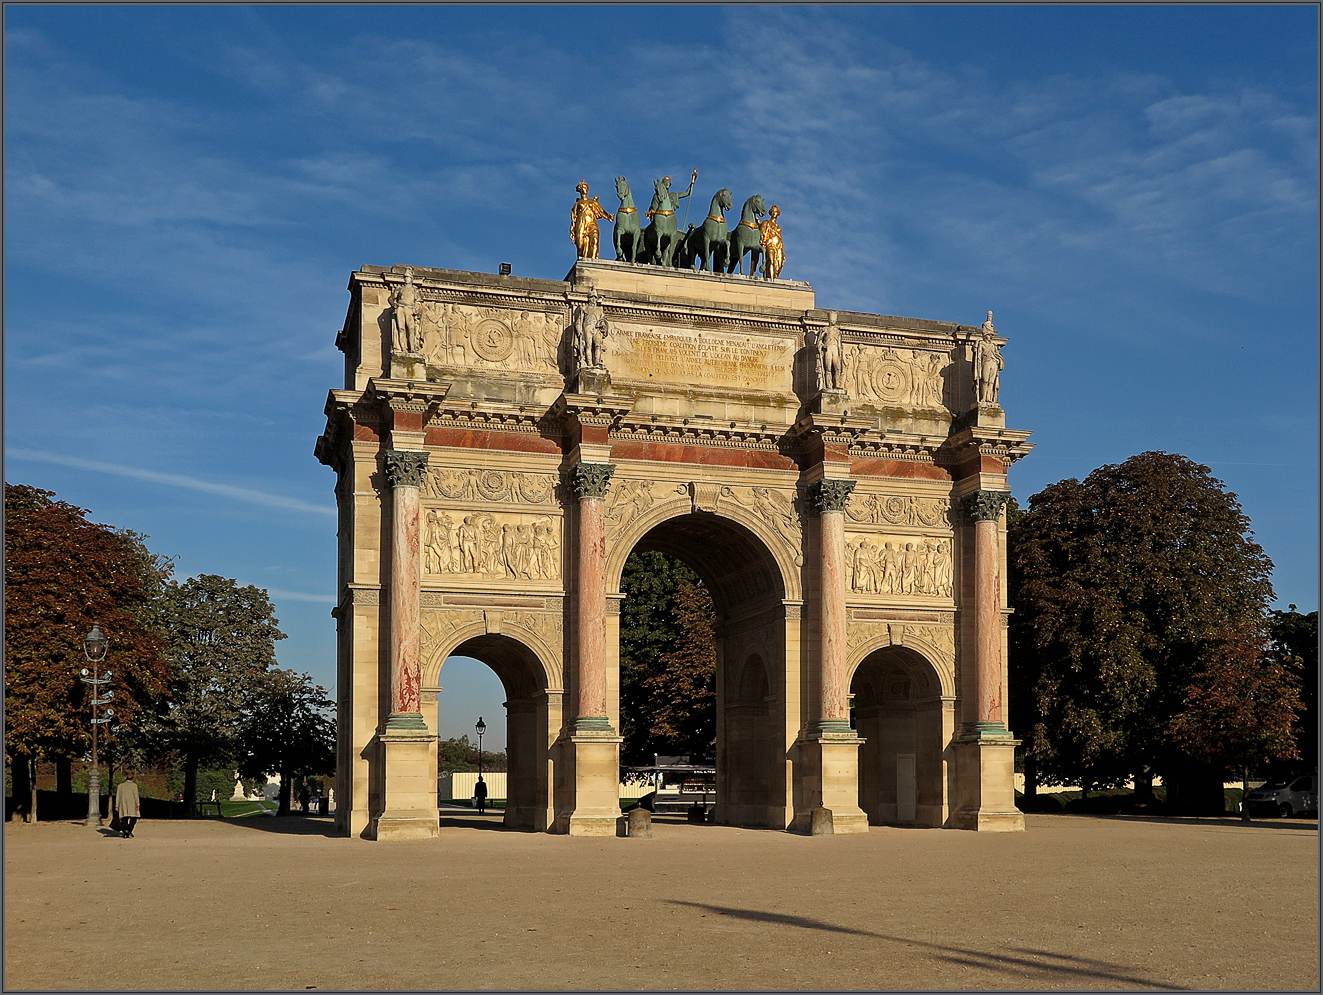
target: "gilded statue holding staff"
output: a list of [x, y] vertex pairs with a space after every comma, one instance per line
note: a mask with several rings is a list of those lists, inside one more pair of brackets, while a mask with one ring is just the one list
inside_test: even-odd
[[572, 206], [570, 236], [576, 247], [578, 258], [599, 259], [599, 235], [598, 220], [614, 221], [614, 216], [601, 207], [598, 196], [588, 197], [589, 186], [586, 180], [581, 180], [576, 187], [579, 197]]
[[769, 217], [759, 223], [760, 241], [764, 253], [763, 266], [763, 278], [774, 280], [779, 278], [785, 259], [782, 230], [777, 221], [780, 213], [779, 206], [773, 203], [769, 210]]

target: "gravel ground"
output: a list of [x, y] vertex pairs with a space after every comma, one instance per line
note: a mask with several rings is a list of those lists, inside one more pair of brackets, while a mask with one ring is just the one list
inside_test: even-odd
[[467, 990], [1218, 989], [1319, 991], [1319, 846], [1316, 820], [1171, 820], [1031, 814], [1023, 835], [874, 827], [867, 835], [809, 838], [768, 831], [656, 823], [653, 840], [573, 838], [503, 831], [493, 818], [447, 813], [437, 840], [378, 844], [334, 837], [330, 819], [262, 817], [229, 821], [144, 821], [130, 841], [70, 822], [5, 826], [4, 989], [121, 990]]

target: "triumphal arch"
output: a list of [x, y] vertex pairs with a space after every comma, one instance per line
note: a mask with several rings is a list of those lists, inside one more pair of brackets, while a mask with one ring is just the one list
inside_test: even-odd
[[684, 559], [705, 581], [717, 606], [717, 822], [812, 832], [858, 833], [871, 823], [1000, 830], [1023, 828], [1013, 797], [1013, 744], [1007, 722], [1004, 513], [1008, 465], [1028, 452], [1027, 432], [1008, 430], [996, 396], [1004, 341], [992, 327], [821, 309], [806, 282], [584, 257], [561, 281], [405, 266], [365, 266], [350, 276], [351, 305], [337, 343], [345, 356], [344, 388], [331, 391], [317, 457], [336, 471], [339, 529], [338, 670], [339, 701], [338, 827], [374, 839], [427, 837], [438, 833], [436, 707], [444, 660], [458, 654], [482, 659], [501, 677], [508, 698], [508, 825], [575, 835], [615, 835], [618, 808], [620, 575], [632, 550], [662, 550]]

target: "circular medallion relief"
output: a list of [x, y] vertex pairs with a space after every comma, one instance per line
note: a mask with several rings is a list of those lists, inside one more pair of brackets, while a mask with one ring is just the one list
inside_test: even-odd
[[872, 379], [875, 392], [880, 399], [890, 402], [900, 402], [909, 391], [910, 372], [906, 366], [900, 363], [891, 361], [882, 361], [873, 366]]
[[483, 359], [494, 362], [502, 361], [509, 356], [513, 347], [513, 333], [502, 323], [494, 319], [489, 319], [480, 323], [470, 336], [474, 351]]

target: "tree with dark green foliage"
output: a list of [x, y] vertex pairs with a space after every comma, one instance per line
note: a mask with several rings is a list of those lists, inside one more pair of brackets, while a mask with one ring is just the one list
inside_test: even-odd
[[1071, 478], [1052, 485], [1030, 499], [1029, 507], [1011, 524], [1008, 537], [1011, 620], [1012, 725], [1025, 742], [1026, 768], [1046, 783], [1081, 785], [1084, 789], [1119, 785], [1133, 777], [1141, 785], [1161, 773], [1172, 797], [1191, 797], [1193, 782], [1219, 778], [1214, 765], [1200, 764], [1172, 737], [1171, 721], [1185, 709], [1189, 691], [1230, 644], [1261, 645], [1266, 634], [1272, 563], [1253, 539], [1250, 524], [1236, 500], [1207, 469], [1179, 455], [1151, 451], [1096, 470], [1083, 482]]
[[653, 732], [652, 688], [647, 683], [649, 678], [663, 671], [662, 657], [676, 649], [681, 632], [675, 614], [675, 596], [684, 584], [698, 584], [698, 576], [679, 559], [660, 552], [648, 551], [630, 554], [622, 574], [621, 589], [625, 596], [621, 607], [620, 654], [622, 765], [643, 766], [653, 764], [655, 753], [665, 753]]
[[244, 715], [262, 696], [271, 692], [265, 675], [276, 662], [274, 643], [284, 637], [266, 591], [253, 586], [240, 587], [234, 580], [204, 573], [181, 584], [171, 582], [161, 593], [158, 618], [171, 667], [169, 702], [148, 732], [158, 755], [175, 754], [183, 760], [185, 801], [196, 801], [198, 768], [232, 764]]
[[1298, 760], [1271, 763], [1259, 771], [1266, 777], [1286, 777], [1299, 772], [1317, 773], [1319, 752], [1319, 725], [1318, 702], [1319, 654], [1318, 611], [1301, 614], [1292, 603], [1286, 612], [1274, 611], [1270, 613], [1270, 644], [1266, 652], [1269, 659], [1289, 666], [1293, 660], [1300, 679], [1301, 711], [1295, 728], [1295, 738]]
[[[95, 622], [111, 642], [105, 667], [113, 672], [115, 726], [132, 730], [167, 692], [167, 666], [156, 620], [156, 599], [171, 570], [170, 562], [147, 551], [144, 536], [87, 521], [87, 511], [56, 499], [51, 491], [5, 483], [5, 756], [10, 765], [17, 815], [27, 821], [37, 820], [35, 766], [38, 756], [55, 760], [60, 770], [59, 787], [70, 791], [68, 759], [82, 756], [90, 747], [89, 687], [78, 678], [86, 665], [82, 641]], [[99, 741], [104, 746], [114, 738], [105, 725]]]
[[333, 775], [336, 764], [336, 725], [334, 707], [324, 688], [314, 684], [309, 675], [289, 670], [274, 669], [262, 675], [254, 698], [247, 711], [240, 734], [242, 758], [237, 767], [244, 777], [280, 776], [278, 815], [289, 815], [291, 790], [295, 777]]
[[[453, 738], [438, 741], [438, 769], [462, 772], [478, 770], [478, 747], [465, 734], [457, 739]], [[485, 748], [481, 755], [481, 767], [484, 772], [503, 772], [507, 770], [508, 757], [504, 751], [494, 751]]]

